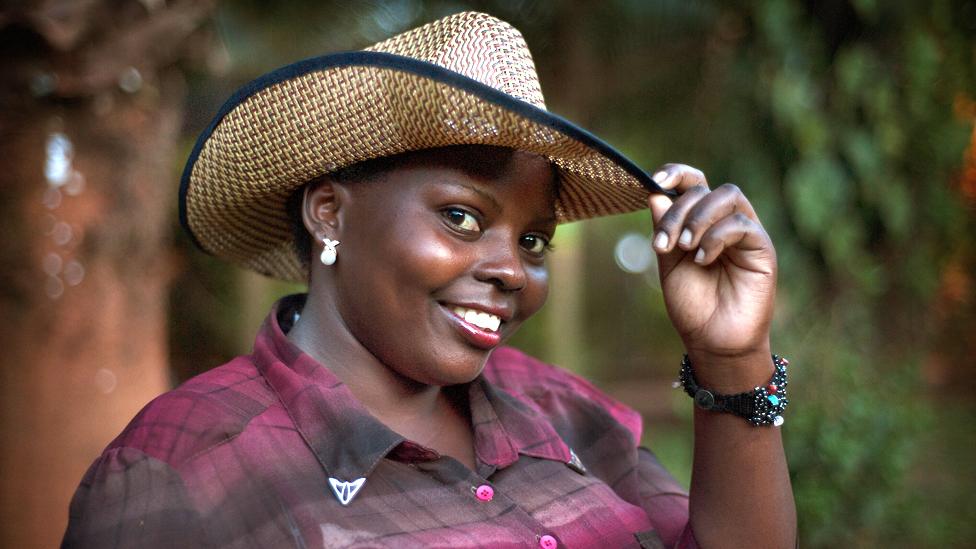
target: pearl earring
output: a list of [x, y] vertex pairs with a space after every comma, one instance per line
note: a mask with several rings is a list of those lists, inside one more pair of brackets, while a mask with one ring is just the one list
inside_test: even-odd
[[341, 243], [337, 240], [331, 240], [326, 237], [323, 241], [324, 248], [321, 254], [320, 259], [323, 264], [327, 266], [333, 265], [336, 261], [337, 257], [337, 251], [336, 247]]

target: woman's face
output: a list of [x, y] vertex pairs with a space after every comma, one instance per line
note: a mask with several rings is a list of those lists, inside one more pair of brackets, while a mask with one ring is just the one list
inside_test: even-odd
[[552, 168], [546, 159], [526, 153], [488, 147], [454, 147], [413, 154], [398, 166], [369, 181], [337, 184], [339, 259], [332, 267], [337, 310], [346, 328], [374, 356], [397, 373], [422, 384], [442, 386], [468, 382], [480, 373], [491, 350], [511, 336], [519, 326], [542, 306], [548, 293], [547, 248], [555, 229], [554, 203], [556, 190]]

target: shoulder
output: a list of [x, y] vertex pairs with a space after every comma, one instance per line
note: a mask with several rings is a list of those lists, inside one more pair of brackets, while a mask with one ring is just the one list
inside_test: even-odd
[[72, 547], [139, 546], [181, 547], [198, 545], [204, 534], [183, 477], [183, 466], [193, 458], [235, 437], [244, 431], [251, 420], [277, 401], [250, 357], [243, 356], [193, 378], [173, 390], [161, 395], [146, 405], [90, 466], [71, 501], [68, 526], [63, 545]]
[[105, 451], [88, 470], [72, 498], [68, 513], [68, 523], [61, 547], [199, 547], [204, 539], [199, 515], [192, 504], [182, 479], [175, 469], [137, 449], [118, 447]]
[[502, 347], [493, 352], [485, 368], [483, 375], [489, 382], [522, 400], [530, 401], [547, 415], [577, 418], [582, 415], [599, 420], [610, 421], [623, 427], [631, 434], [635, 443], [640, 441], [642, 428], [641, 416], [633, 409], [605, 393], [588, 380], [564, 369], [544, 362], [511, 347]]
[[133, 419], [123, 431], [106, 449], [106, 453], [125, 448], [138, 450], [150, 457], [176, 467], [201, 451], [234, 438], [244, 430], [252, 418], [263, 412], [275, 402], [275, 396], [249, 356], [242, 356], [188, 380], [177, 388], [161, 395], [146, 405]]

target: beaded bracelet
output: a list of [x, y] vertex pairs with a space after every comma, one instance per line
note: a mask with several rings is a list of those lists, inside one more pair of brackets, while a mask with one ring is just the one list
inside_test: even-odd
[[781, 426], [784, 422], [782, 415], [788, 403], [786, 395], [788, 359], [772, 355], [775, 371], [765, 387], [755, 387], [753, 391], [729, 395], [720, 395], [697, 385], [689, 358], [686, 353], [683, 358], [676, 387], [683, 387], [686, 393], [693, 398], [696, 405], [701, 408], [710, 411], [731, 413], [745, 419], [754, 426], [765, 425]]

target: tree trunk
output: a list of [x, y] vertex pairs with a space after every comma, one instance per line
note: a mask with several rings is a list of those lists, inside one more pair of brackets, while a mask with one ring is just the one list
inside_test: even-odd
[[[66, 526], [69, 500], [89, 464], [142, 406], [169, 387], [166, 344], [167, 285], [174, 271], [169, 239], [178, 183], [173, 156], [179, 136], [184, 88], [182, 77], [172, 66], [173, 54], [161, 41], [159, 21], [182, 9], [179, 5], [149, 13], [138, 4], [80, 3], [46, 18], [44, 11], [59, 2], [47, 2], [34, 11], [0, 15], [0, 54], [11, 65], [3, 70], [0, 130], [0, 213], [4, 226], [0, 255], [6, 263], [0, 274], [0, 357], [0, 547], [56, 547]], [[196, 7], [181, 22], [183, 32], [166, 31], [167, 39], [181, 43], [207, 11]]]

